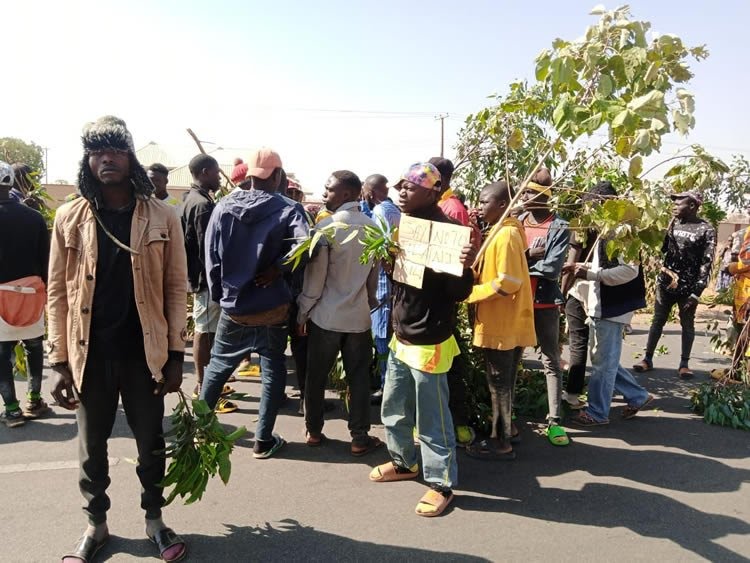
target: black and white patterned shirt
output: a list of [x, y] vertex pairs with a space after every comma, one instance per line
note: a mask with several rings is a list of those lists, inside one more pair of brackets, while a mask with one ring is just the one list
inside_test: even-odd
[[664, 273], [660, 273], [658, 280], [664, 290], [682, 296], [694, 295], [699, 297], [708, 284], [716, 246], [716, 232], [712, 225], [699, 217], [692, 221], [675, 220], [671, 229], [667, 232], [662, 249], [664, 256], [663, 266], [676, 273], [679, 277], [677, 289], [667, 289], [672, 279]]

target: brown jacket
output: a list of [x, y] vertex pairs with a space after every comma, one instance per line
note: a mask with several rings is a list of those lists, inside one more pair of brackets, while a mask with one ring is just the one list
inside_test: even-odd
[[[135, 207], [131, 230], [131, 247], [140, 254], [131, 256], [136, 304], [143, 331], [145, 352], [148, 365], [155, 379], [162, 380], [161, 371], [168, 358], [168, 351], [183, 351], [186, 331], [186, 289], [187, 269], [183, 234], [179, 219], [171, 206], [153, 198], [147, 201], [138, 200]], [[48, 289], [48, 320], [49, 360], [51, 364], [68, 361], [77, 389], [82, 388], [84, 370], [87, 358], [92, 304], [96, 280], [97, 248], [97, 225], [87, 200], [81, 198], [60, 207], [56, 213], [51, 242]]]

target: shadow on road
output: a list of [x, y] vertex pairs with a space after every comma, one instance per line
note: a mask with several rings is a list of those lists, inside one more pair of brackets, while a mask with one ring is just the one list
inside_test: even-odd
[[[267, 523], [263, 526], [239, 526], [224, 524], [228, 533], [224, 535], [209, 536], [193, 534], [182, 534], [189, 547], [188, 558], [193, 561], [242, 561], [246, 560], [263, 561], [303, 560], [308, 561], [369, 561], [452, 562], [457, 560], [479, 563], [489, 561], [483, 558], [457, 553], [442, 552], [359, 541], [318, 530], [292, 519], [286, 519], [275, 523]], [[114, 537], [101, 553], [100, 560], [104, 562], [119, 552], [141, 558], [155, 556], [155, 548], [146, 540], [136, 540]]]

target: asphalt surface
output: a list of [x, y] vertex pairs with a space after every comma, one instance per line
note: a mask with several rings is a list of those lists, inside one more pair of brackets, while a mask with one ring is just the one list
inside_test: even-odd
[[[290, 443], [275, 457], [264, 461], [252, 459], [252, 432], [257, 414], [259, 379], [242, 379], [233, 386], [248, 396], [238, 412], [220, 417], [228, 426], [246, 425], [250, 431], [233, 455], [233, 473], [228, 487], [213, 481], [202, 501], [189, 507], [176, 503], [165, 509], [165, 521], [188, 541], [191, 561], [610, 561], [750, 561], [750, 433], [706, 425], [688, 409], [689, 391], [707, 378], [707, 370], [727, 363], [710, 352], [708, 338], [699, 333], [694, 352], [695, 379], [686, 383], [676, 377], [679, 354], [679, 327], [668, 325], [663, 341], [668, 353], [655, 359], [655, 371], [638, 377], [657, 398], [650, 408], [628, 422], [620, 419], [623, 403], [615, 400], [610, 427], [569, 431], [573, 444], [557, 449], [536, 433], [538, 421], [524, 421], [517, 459], [511, 463], [474, 460], [459, 452], [459, 484], [453, 505], [441, 518], [429, 519], [414, 515], [414, 506], [426, 489], [423, 482], [371, 483], [367, 477], [371, 467], [389, 459], [384, 447], [362, 459], [350, 456], [344, 411], [340, 404], [331, 414], [324, 430], [329, 440], [322, 448], [309, 448], [303, 444], [303, 423], [294, 398], [286, 402], [276, 428]], [[85, 526], [77, 484], [77, 441], [74, 415], [55, 406], [53, 416], [13, 430], [0, 426], [0, 480], [3, 490], [2, 547], [0, 562], [53, 562], [71, 548]], [[111, 540], [98, 557], [98, 561], [156, 560], [156, 549], [146, 540], [134, 462], [136, 451], [123, 412], [119, 413], [110, 443], [112, 508], [109, 514]], [[624, 345], [622, 363], [629, 367], [644, 344], [646, 327], [636, 326]], [[191, 389], [195, 379], [189, 372], [183, 389]], [[383, 438], [382, 426], [375, 424], [372, 433]], [[377, 409], [373, 409], [373, 420], [379, 423]], [[17, 381], [19, 393], [25, 384]]]

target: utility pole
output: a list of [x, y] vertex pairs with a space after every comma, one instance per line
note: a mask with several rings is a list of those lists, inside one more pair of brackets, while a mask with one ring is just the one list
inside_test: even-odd
[[440, 147], [440, 157], [444, 157], [444, 120], [450, 115], [447, 113], [442, 113], [435, 116], [435, 120], [440, 120], [441, 124]]

